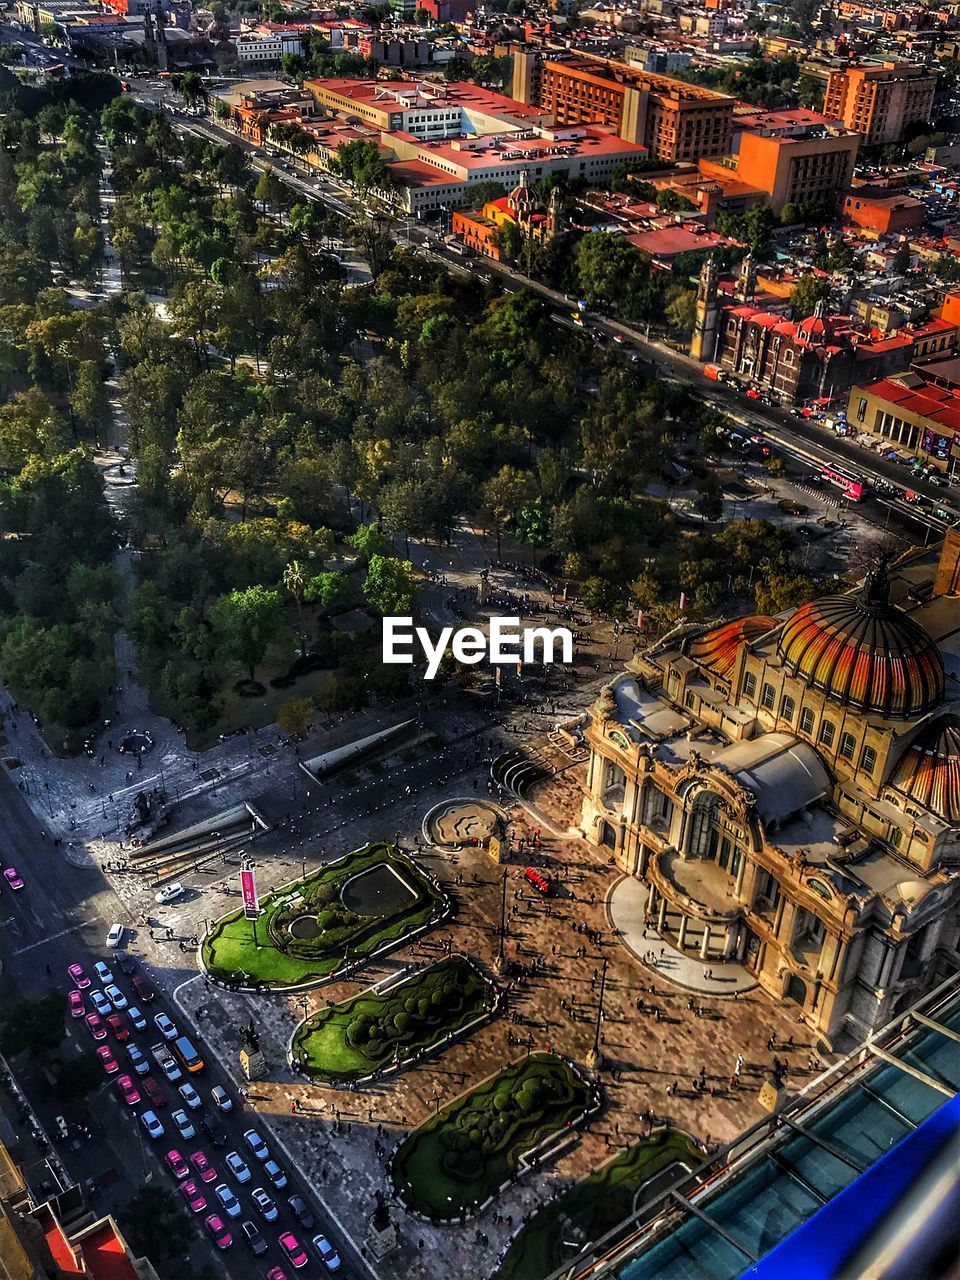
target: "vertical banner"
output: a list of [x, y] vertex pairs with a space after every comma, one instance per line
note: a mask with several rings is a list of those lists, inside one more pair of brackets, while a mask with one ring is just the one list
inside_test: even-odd
[[501, 686], [502, 680], [502, 669], [500, 665], [495, 666], [495, 685], [498, 690]]
[[682, 613], [685, 610], [686, 600], [685, 592], [681, 592], [680, 597], [679, 604], [679, 608]]
[[245, 919], [255, 920], [259, 914], [259, 906], [256, 886], [255, 873], [252, 868], [245, 868], [240, 871], [241, 890]]

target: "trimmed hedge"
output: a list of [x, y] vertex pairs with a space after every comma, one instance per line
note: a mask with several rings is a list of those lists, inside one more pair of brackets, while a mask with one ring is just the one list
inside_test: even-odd
[[463, 956], [453, 956], [422, 971], [385, 993], [367, 992], [314, 1014], [297, 1028], [291, 1048], [295, 1060], [300, 1058], [307, 1075], [334, 1083], [359, 1079], [391, 1066], [397, 1058], [405, 1063], [419, 1051], [427, 1051], [449, 1034], [457, 1031], [494, 1006], [493, 985]]

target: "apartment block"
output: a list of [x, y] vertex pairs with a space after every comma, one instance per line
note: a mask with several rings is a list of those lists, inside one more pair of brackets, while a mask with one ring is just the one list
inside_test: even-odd
[[788, 203], [807, 204], [825, 200], [835, 205], [851, 181], [860, 140], [854, 131], [832, 128], [815, 128], [800, 136], [769, 136], [746, 132], [741, 135], [739, 153], [721, 163], [701, 161], [701, 172], [708, 177], [715, 172], [718, 176], [733, 169], [740, 183], [767, 192], [771, 207], [779, 214]]
[[822, 114], [861, 134], [865, 145], [880, 145], [900, 141], [908, 124], [927, 122], [931, 117], [937, 77], [933, 71], [916, 64], [888, 61], [880, 65], [837, 68], [829, 73]]

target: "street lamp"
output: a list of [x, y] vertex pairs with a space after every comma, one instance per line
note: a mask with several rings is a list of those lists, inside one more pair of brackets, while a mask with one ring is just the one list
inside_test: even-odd
[[597, 1007], [593, 1048], [588, 1056], [589, 1065], [594, 1069], [598, 1069], [602, 1061], [601, 1048], [601, 1029], [603, 1018], [603, 1008], [608, 960], [605, 956], [602, 963], [600, 989]]

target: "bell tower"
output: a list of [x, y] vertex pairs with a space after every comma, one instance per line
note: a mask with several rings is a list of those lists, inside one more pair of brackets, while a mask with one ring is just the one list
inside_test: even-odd
[[718, 273], [716, 259], [712, 254], [704, 261], [700, 274], [696, 303], [695, 321], [690, 346], [690, 355], [701, 362], [709, 362], [714, 358], [717, 342], [718, 311], [717, 294], [717, 281]]

